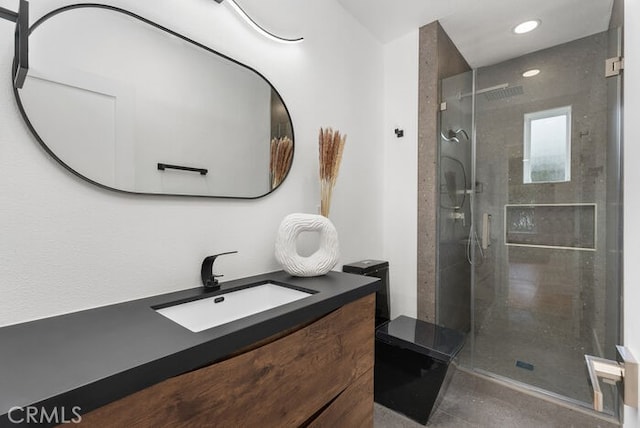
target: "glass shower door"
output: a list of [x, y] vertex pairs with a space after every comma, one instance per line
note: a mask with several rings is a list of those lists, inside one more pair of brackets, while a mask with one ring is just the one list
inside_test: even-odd
[[[620, 168], [619, 145], [607, 128], [613, 124], [610, 112], [615, 106], [603, 68], [608, 52], [609, 35], [604, 32], [477, 70], [475, 106], [475, 192], [474, 222], [479, 235], [486, 237], [485, 244], [475, 251], [473, 271], [473, 369], [503, 378], [588, 406], [592, 401], [592, 393], [585, 371], [584, 354], [609, 357], [619, 339], [619, 272]], [[605, 400], [606, 411], [617, 415], [617, 405], [612, 393]], [[538, 74], [523, 72], [538, 69]]]

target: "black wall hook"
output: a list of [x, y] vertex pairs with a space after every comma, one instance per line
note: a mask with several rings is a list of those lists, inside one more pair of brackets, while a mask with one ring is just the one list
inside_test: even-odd
[[404, 130], [397, 128], [396, 127], [394, 131], [397, 138], [400, 138], [404, 136]]

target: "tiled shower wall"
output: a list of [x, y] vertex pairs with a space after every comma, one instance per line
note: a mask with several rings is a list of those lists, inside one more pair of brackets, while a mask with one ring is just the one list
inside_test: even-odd
[[436, 322], [436, 306], [438, 229], [437, 208], [439, 204], [438, 173], [439, 114], [441, 79], [470, 70], [469, 66], [438, 22], [434, 22], [420, 28], [419, 37], [419, 89], [418, 142], [418, 181], [417, 280], [417, 309], [418, 319]]

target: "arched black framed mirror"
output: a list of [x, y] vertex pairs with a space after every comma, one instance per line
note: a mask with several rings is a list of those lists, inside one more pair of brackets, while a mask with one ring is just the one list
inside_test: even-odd
[[284, 180], [291, 166], [294, 147], [293, 125], [288, 110], [276, 89], [257, 71], [169, 29], [123, 9], [98, 4], [78, 4], [54, 10], [33, 24], [29, 36], [30, 69], [23, 87], [14, 91], [24, 118], [34, 135], [47, 151], [67, 169], [86, 180], [101, 187], [130, 193], [239, 198], [258, 198], [270, 193]]

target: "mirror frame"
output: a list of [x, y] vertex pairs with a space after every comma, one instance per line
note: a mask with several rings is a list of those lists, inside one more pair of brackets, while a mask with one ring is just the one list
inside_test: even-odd
[[[291, 129], [291, 138], [293, 142], [291, 163], [282, 181], [274, 188], [263, 194], [256, 196], [224, 196], [193, 194], [156, 193], [138, 192], [120, 189], [105, 185], [89, 178], [79, 173], [66, 163], [51, 150], [37, 132], [28, 117], [24, 108], [17, 87], [13, 87], [14, 95], [21, 115], [27, 126], [38, 142], [47, 153], [72, 174], [100, 188], [120, 193], [135, 195], [206, 198], [227, 199], [243, 199], [248, 200], [261, 198], [270, 194], [280, 187], [288, 177], [294, 162], [295, 154], [295, 135], [292, 118], [288, 108], [281, 95], [271, 82], [262, 74], [255, 69], [166, 27], [127, 10], [114, 6], [91, 3], [69, 5], [52, 10], [35, 21], [26, 34], [30, 36], [34, 30], [49, 19], [61, 13], [71, 10], [88, 8], [105, 9], [126, 15], [143, 23], [151, 26], [189, 43], [209, 53], [216, 55], [251, 71], [264, 80], [279, 97], [288, 116]], [[15, 52], [12, 70], [12, 81], [16, 76], [16, 66], [19, 54]], [[269, 181], [269, 176], [264, 179]]]

